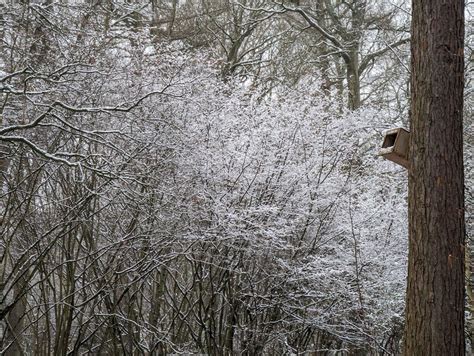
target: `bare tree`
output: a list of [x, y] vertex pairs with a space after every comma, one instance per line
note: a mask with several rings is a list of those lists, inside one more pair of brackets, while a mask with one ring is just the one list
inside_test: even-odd
[[[402, 176], [375, 159], [371, 153], [387, 114], [370, 108], [354, 112], [344, 109], [344, 102], [326, 93], [315, 74], [321, 63], [307, 61], [307, 53], [319, 59], [323, 52], [331, 58], [322, 67], [337, 70], [327, 40], [322, 50], [303, 51], [322, 40], [291, 5], [268, 9], [268, 2], [190, 2], [164, 1], [91, 1], [71, 6], [62, 2], [6, 4], [2, 13], [1, 91], [0, 164], [1, 173], [0, 226], [0, 352], [48, 354], [167, 354], [172, 353], [243, 354], [328, 353], [338, 350], [356, 353], [396, 353], [400, 337], [400, 316], [403, 305], [404, 218]], [[296, 41], [308, 31], [314, 41]], [[387, 176], [398, 184], [382, 185]]]

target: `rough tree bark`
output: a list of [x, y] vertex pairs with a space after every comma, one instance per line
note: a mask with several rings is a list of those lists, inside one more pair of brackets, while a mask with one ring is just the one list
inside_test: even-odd
[[465, 233], [464, 208], [463, 144], [462, 139], [463, 80], [464, 0], [412, 0], [412, 73], [410, 158], [409, 181], [409, 251], [404, 354], [408, 356], [421, 355], [465, 355], [464, 335], [464, 241]]

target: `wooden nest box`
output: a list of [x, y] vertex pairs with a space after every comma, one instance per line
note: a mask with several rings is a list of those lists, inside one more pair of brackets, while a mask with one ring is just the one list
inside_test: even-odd
[[379, 155], [400, 165], [408, 169], [409, 164], [408, 157], [409, 135], [409, 131], [402, 128], [397, 128], [386, 131], [385, 135], [381, 150], [380, 149]]

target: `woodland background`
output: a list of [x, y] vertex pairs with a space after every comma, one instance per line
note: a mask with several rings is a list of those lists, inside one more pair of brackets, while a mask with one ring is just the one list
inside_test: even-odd
[[[385, 129], [408, 126], [410, 6], [404, 0], [311, 0], [291, 1], [243, 0], [0, 1], [0, 353], [15, 355], [64, 355], [68, 354], [151, 355], [197, 353], [212, 355], [399, 355], [403, 324], [407, 247], [407, 176], [405, 170], [376, 156]], [[467, 0], [465, 134], [468, 302], [466, 308], [468, 340], [474, 337], [473, 263], [473, 143], [473, 5]]]

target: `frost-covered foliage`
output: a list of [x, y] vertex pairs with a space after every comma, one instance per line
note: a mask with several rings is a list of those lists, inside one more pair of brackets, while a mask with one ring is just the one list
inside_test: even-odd
[[[234, 286], [233, 295], [263, 295], [251, 309], [256, 314], [276, 304], [280, 306], [276, 317], [279, 325], [291, 325], [290, 329], [273, 326], [265, 332], [263, 320], [257, 335], [278, 341], [279, 352], [295, 352], [334, 347], [341, 349], [367, 348], [396, 350], [401, 328], [405, 273], [406, 237], [406, 182], [403, 171], [391, 171], [390, 166], [375, 156], [379, 135], [366, 123], [384, 122], [383, 114], [371, 108], [354, 112], [340, 112], [337, 105], [327, 102], [313, 87], [286, 88], [264, 102], [254, 100], [254, 96], [240, 90], [228, 90], [231, 94], [222, 94], [221, 86], [209, 87], [209, 80], [203, 92], [215, 98], [199, 111], [194, 105], [181, 115], [187, 118], [183, 124], [190, 132], [190, 151], [180, 164], [190, 182], [188, 216], [197, 216], [190, 228], [188, 238], [201, 244], [216, 244], [225, 251], [240, 251], [224, 263], [225, 268], [249, 280], [250, 285]], [[275, 352], [274, 342], [268, 342], [261, 347], [270, 353]], [[328, 340], [318, 345], [323, 334]]]
[[[9, 21], [3, 34], [9, 55], [2, 58], [1, 201], [1, 351], [16, 350], [38, 354], [153, 354], [186, 353], [271, 355], [329, 351], [397, 354], [402, 326], [406, 246], [406, 173], [375, 156], [387, 118], [386, 112], [369, 107], [352, 112], [341, 109], [341, 102], [326, 99], [315, 80], [301, 80], [297, 86], [282, 86], [265, 95], [245, 82], [221, 80], [211, 56], [203, 50], [189, 48], [181, 42], [155, 41], [143, 28], [107, 28], [112, 20], [102, 7], [82, 12], [77, 21], [68, 15], [69, 9], [54, 5], [11, 8], [3, 17]], [[27, 36], [43, 26], [45, 19], [50, 19], [48, 34]], [[75, 32], [82, 25], [90, 31]]]

